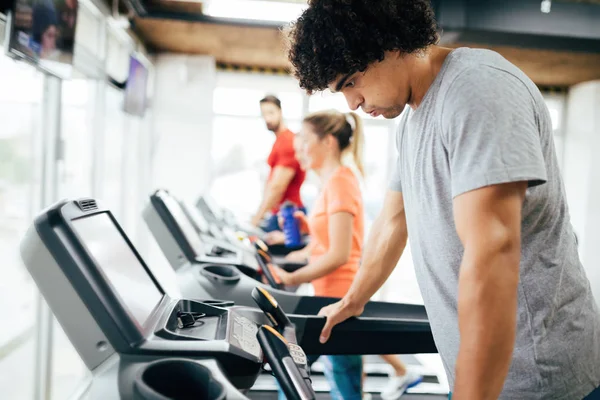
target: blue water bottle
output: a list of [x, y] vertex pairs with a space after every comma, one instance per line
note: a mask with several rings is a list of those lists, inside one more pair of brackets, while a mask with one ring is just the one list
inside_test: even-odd
[[287, 201], [281, 205], [280, 213], [283, 219], [283, 231], [285, 236], [285, 240], [284, 242], [286, 247], [299, 247], [301, 244], [301, 240], [302, 240], [298, 221], [294, 216], [294, 214], [297, 209], [294, 203]]

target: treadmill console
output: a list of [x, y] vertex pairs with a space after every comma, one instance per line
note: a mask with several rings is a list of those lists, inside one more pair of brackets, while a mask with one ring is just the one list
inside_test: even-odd
[[198, 216], [197, 209], [195, 214], [165, 190], [157, 190], [150, 198], [150, 203], [144, 212], [144, 218], [154, 236], [173, 268], [178, 269], [190, 263], [211, 263], [235, 265], [242, 265], [247, 261], [240, 249], [226, 242], [213, 238], [211, 233], [211, 225], [207, 224], [207, 220]]
[[[147, 355], [165, 352], [183, 355], [210, 349], [216, 358], [234, 356], [256, 366], [262, 362], [262, 353], [256, 337], [258, 325], [266, 317], [259, 318], [247, 307], [220, 307], [213, 302], [172, 299], [164, 291], [109, 210], [100, 208], [95, 201], [85, 200], [59, 203], [40, 215], [24, 239], [22, 246], [22, 255], [27, 267], [65, 331], [90, 369], [98, 365], [96, 352], [113, 348], [120, 354]], [[217, 347], [210, 344], [218, 340]], [[43, 260], [39, 255], [45, 251]]]

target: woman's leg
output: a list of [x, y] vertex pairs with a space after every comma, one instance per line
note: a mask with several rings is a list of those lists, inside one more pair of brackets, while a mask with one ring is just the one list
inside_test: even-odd
[[362, 399], [362, 373], [363, 369], [362, 356], [326, 356], [322, 358], [325, 367], [324, 372], [326, 377], [331, 387], [331, 398], [335, 400], [358, 400]]
[[381, 355], [380, 357], [389, 364], [393, 367], [396, 376], [402, 376], [406, 374], [406, 367], [405, 365], [397, 355]]
[[389, 399], [396, 399], [406, 392], [406, 390], [419, 384], [424, 379], [419, 373], [412, 369], [408, 369], [406, 366], [397, 355], [380, 355], [384, 360], [394, 368], [394, 375], [391, 375], [387, 385], [382, 389], [381, 396], [384, 400]]

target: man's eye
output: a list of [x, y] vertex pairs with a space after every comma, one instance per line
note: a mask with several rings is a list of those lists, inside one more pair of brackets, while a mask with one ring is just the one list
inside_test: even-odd
[[353, 81], [348, 81], [350, 82], [346, 83], [345, 87], [347, 88], [354, 87], [355, 82]]

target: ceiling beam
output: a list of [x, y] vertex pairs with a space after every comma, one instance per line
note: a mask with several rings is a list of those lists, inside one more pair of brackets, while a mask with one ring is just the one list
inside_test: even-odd
[[203, 54], [212, 55], [220, 62], [270, 68], [287, 68], [288, 64], [285, 53], [284, 41], [280, 31], [272, 28], [196, 23], [180, 21], [153, 19], [135, 19], [134, 24], [135, 29], [156, 52], [171, 52], [191, 54]]
[[[134, 28], [156, 52], [170, 52], [192, 54], [204, 54], [213, 55], [218, 62], [268, 68], [289, 68], [283, 37], [280, 30], [271, 28], [198, 23], [155, 19], [138, 19], [134, 21]], [[600, 79], [600, 54], [580, 52], [545, 50], [496, 45], [491, 46], [462, 41], [446, 44], [451, 47], [463, 46], [488, 48], [498, 52], [521, 69], [538, 85], [551, 86], [570, 86], [577, 83]]]

